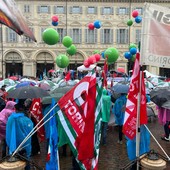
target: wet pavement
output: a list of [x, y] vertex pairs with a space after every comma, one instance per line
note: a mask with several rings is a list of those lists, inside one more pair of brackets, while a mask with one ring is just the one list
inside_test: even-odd
[[[115, 126], [110, 126], [108, 130], [107, 143], [105, 146], [101, 145], [100, 148], [99, 165], [98, 169], [101, 170], [116, 170], [121, 169], [127, 165], [130, 162], [127, 156], [126, 146], [125, 142], [126, 142], [124, 137], [123, 142], [123, 144], [121, 145], [117, 143], [118, 135], [118, 128]], [[163, 127], [158, 122], [157, 118], [153, 118], [147, 125], [149, 129], [163, 149], [164, 149], [166, 153], [170, 155], [170, 142], [167, 142], [160, 139], [161, 135], [164, 134]], [[62, 155], [62, 148], [59, 149], [60, 165], [60, 169], [63, 170], [71, 170], [72, 166], [72, 158], [71, 153], [69, 148], [67, 148], [67, 154], [66, 156]], [[32, 158], [35, 162], [43, 167], [45, 166], [45, 157], [43, 149], [40, 155], [35, 156]], [[152, 137], [151, 138], [151, 145], [150, 149], [152, 149], [162, 155], [165, 156], [164, 154], [158, 145]], [[170, 169], [170, 164], [168, 161], [166, 170]], [[41, 147], [45, 147], [44, 142]]]
[[[118, 135], [118, 130], [117, 126], [110, 126], [107, 132], [107, 143], [105, 146], [101, 145], [100, 148], [99, 165], [98, 169], [101, 170], [116, 170], [121, 169], [130, 162], [127, 156], [125, 140], [125, 137], [123, 140], [123, 144], [121, 145], [117, 143]], [[158, 142], [165, 151], [166, 153], [170, 155], [170, 142], [168, 142], [161, 140], [160, 136], [164, 133], [163, 128], [163, 126], [158, 123], [157, 118], [153, 118], [151, 122], [149, 122], [147, 126], [157, 140]], [[67, 151], [67, 155], [63, 155], [62, 150], [62, 148], [59, 148], [59, 154], [60, 170], [71, 170], [72, 168], [72, 158], [70, 150], [68, 146]], [[42, 143], [41, 144], [41, 154], [39, 155], [34, 156], [30, 159], [40, 166], [45, 169], [46, 153], [46, 143], [44, 142]], [[165, 155], [160, 148], [153, 138], [151, 136], [151, 145], [150, 149], [152, 149], [164, 156], [166, 156]], [[170, 162], [167, 162], [167, 166], [166, 170], [170, 170]]]

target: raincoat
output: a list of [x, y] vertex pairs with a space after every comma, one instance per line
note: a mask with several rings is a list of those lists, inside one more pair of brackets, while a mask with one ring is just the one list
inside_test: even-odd
[[[10, 154], [14, 152], [16, 149], [29, 133], [33, 128], [33, 124], [30, 118], [27, 117], [23, 114], [25, 113], [12, 113], [10, 117], [8, 119], [6, 127], [6, 142], [9, 148]], [[29, 138], [25, 144], [21, 147], [26, 150], [26, 156], [29, 157], [30, 157], [31, 153], [31, 138]]]
[[6, 123], [8, 119], [8, 118], [12, 113], [13, 112], [15, 111], [15, 107], [14, 107], [16, 103], [12, 101], [8, 101], [6, 104], [5, 108], [0, 112], [0, 141], [4, 139], [5, 139], [6, 129]]
[[127, 99], [126, 94], [124, 95], [122, 95], [116, 99], [114, 106], [112, 111], [115, 116], [115, 121], [117, 125], [123, 125], [124, 119], [125, 108], [123, 108], [127, 105], [126, 104]]

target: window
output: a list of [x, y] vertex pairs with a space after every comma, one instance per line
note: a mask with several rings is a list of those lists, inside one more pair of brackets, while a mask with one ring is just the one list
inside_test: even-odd
[[136, 31], [136, 43], [138, 44], [141, 40], [141, 31], [142, 30], [138, 29]]
[[42, 5], [44, 6], [38, 6], [38, 13], [50, 13], [50, 7], [48, 6]]
[[85, 32], [85, 42], [90, 44], [91, 43], [92, 44], [97, 43], [97, 30], [96, 29], [92, 30], [86, 29]]
[[59, 43], [62, 43], [62, 41], [64, 37], [65, 35], [66, 37], [66, 30], [62, 28], [57, 28], [57, 31], [59, 35]]
[[65, 12], [65, 7], [63, 6], [54, 6], [54, 13], [60, 14], [64, 14]]
[[30, 6], [28, 5], [24, 5], [24, 13], [29, 13], [30, 11]]
[[114, 11], [112, 7], [102, 7], [101, 11], [102, 9], [102, 16], [103, 14], [106, 15], [110, 15], [114, 13]]
[[17, 42], [17, 33], [11, 29], [9, 28], [7, 28], [7, 42]]
[[73, 40], [73, 43], [77, 43], [80, 44], [82, 40], [82, 30], [78, 28], [73, 28], [71, 31], [71, 36]]
[[121, 8], [117, 8], [117, 14], [120, 15], [128, 15], [129, 13], [129, 8], [123, 7], [119, 7]]
[[[25, 36], [24, 37], [23, 41], [29, 43], [29, 42], [33, 42], [34, 41], [30, 38]], [[31, 31], [34, 32], [33, 29], [34, 28], [30, 28]]]
[[97, 7], [88, 7], [87, 9], [87, 13], [90, 14], [97, 14]]
[[82, 14], [82, 7], [76, 6], [72, 6], [74, 7], [70, 7], [70, 13], [77, 14]]
[[128, 43], [129, 38], [128, 33], [128, 29], [117, 29], [117, 43], [120, 44], [124, 44]]
[[104, 44], [109, 44], [113, 43], [113, 29], [102, 29], [101, 32], [101, 43]]
[[137, 10], [139, 13], [139, 15], [143, 15], [143, 8], [139, 7], [138, 7], [134, 10]]

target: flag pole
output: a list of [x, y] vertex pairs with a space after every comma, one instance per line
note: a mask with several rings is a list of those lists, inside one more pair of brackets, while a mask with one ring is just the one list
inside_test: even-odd
[[[13, 157], [15, 155], [27, 140], [39, 129], [47, 122], [54, 116], [52, 116], [48, 119], [40, 126], [39, 125], [50, 113], [54, 108], [58, 106], [58, 103], [52, 107], [48, 112], [37, 124], [30, 132], [20, 144], [17, 148], [12, 155]], [[37, 130], [34, 129], [38, 128], [37, 129]]]

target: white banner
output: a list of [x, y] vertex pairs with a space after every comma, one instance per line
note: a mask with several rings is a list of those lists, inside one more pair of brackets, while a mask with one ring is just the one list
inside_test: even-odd
[[145, 3], [145, 10], [142, 22], [141, 43], [141, 62], [139, 62], [143, 65], [149, 65], [167, 68], [170, 68], [170, 9], [166, 7], [160, 6], [153, 4]]

